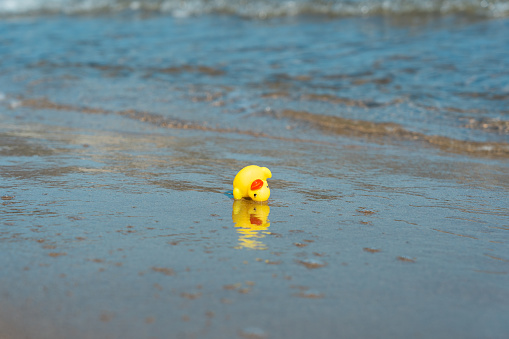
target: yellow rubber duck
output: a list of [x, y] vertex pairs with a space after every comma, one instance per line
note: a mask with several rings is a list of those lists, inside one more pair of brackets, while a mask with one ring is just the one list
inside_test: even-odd
[[235, 200], [239, 200], [243, 198], [249, 198], [255, 201], [262, 202], [268, 200], [270, 194], [270, 190], [266, 180], [272, 176], [271, 172], [268, 168], [251, 165], [240, 170], [235, 177], [233, 183], [233, 195]]

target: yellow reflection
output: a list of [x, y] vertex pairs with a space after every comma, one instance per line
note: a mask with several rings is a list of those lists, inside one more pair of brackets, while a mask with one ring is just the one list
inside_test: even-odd
[[262, 250], [268, 248], [260, 239], [265, 237], [265, 235], [270, 233], [267, 230], [270, 225], [268, 218], [270, 212], [270, 208], [267, 204], [263, 204], [249, 200], [241, 199], [243, 200], [235, 200], [232, 209], [232, 219], [239, 235], [239, 245], [235, 248], [246, 248]]

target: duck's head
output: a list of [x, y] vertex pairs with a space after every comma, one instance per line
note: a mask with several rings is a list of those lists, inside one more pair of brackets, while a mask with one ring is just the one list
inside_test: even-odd
[[250, 198], [254, 201], [262, 202], [268, 200], [268, 199], [270, 195], [270, 190], [267, 181], [260, 179], [256, 179], [251, 183], [251, 187], [248, 191]]

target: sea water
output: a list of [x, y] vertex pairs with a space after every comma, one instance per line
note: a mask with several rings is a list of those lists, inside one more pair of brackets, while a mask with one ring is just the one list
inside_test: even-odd
[[[345, 1], [150, 1], [90, 0], [18, 1], [0, 0], [0, 261], [0, 338], [353, 338], [452, 338], [506, 338], [509, 334], [509, 52], [509, 2], [468, 0], [424, 1], [373, 0]], [[236, 172], [250, 163], [270, 167], [273, 177], [269, 179], [272, 195], [266, 204], [232, 200], [231, 185]]]

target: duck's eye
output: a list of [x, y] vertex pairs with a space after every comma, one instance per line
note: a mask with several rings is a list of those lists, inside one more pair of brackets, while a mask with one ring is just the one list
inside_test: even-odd
[[256, 195], [258, 194], [254, 194], [254, 197], [258, 196]]

